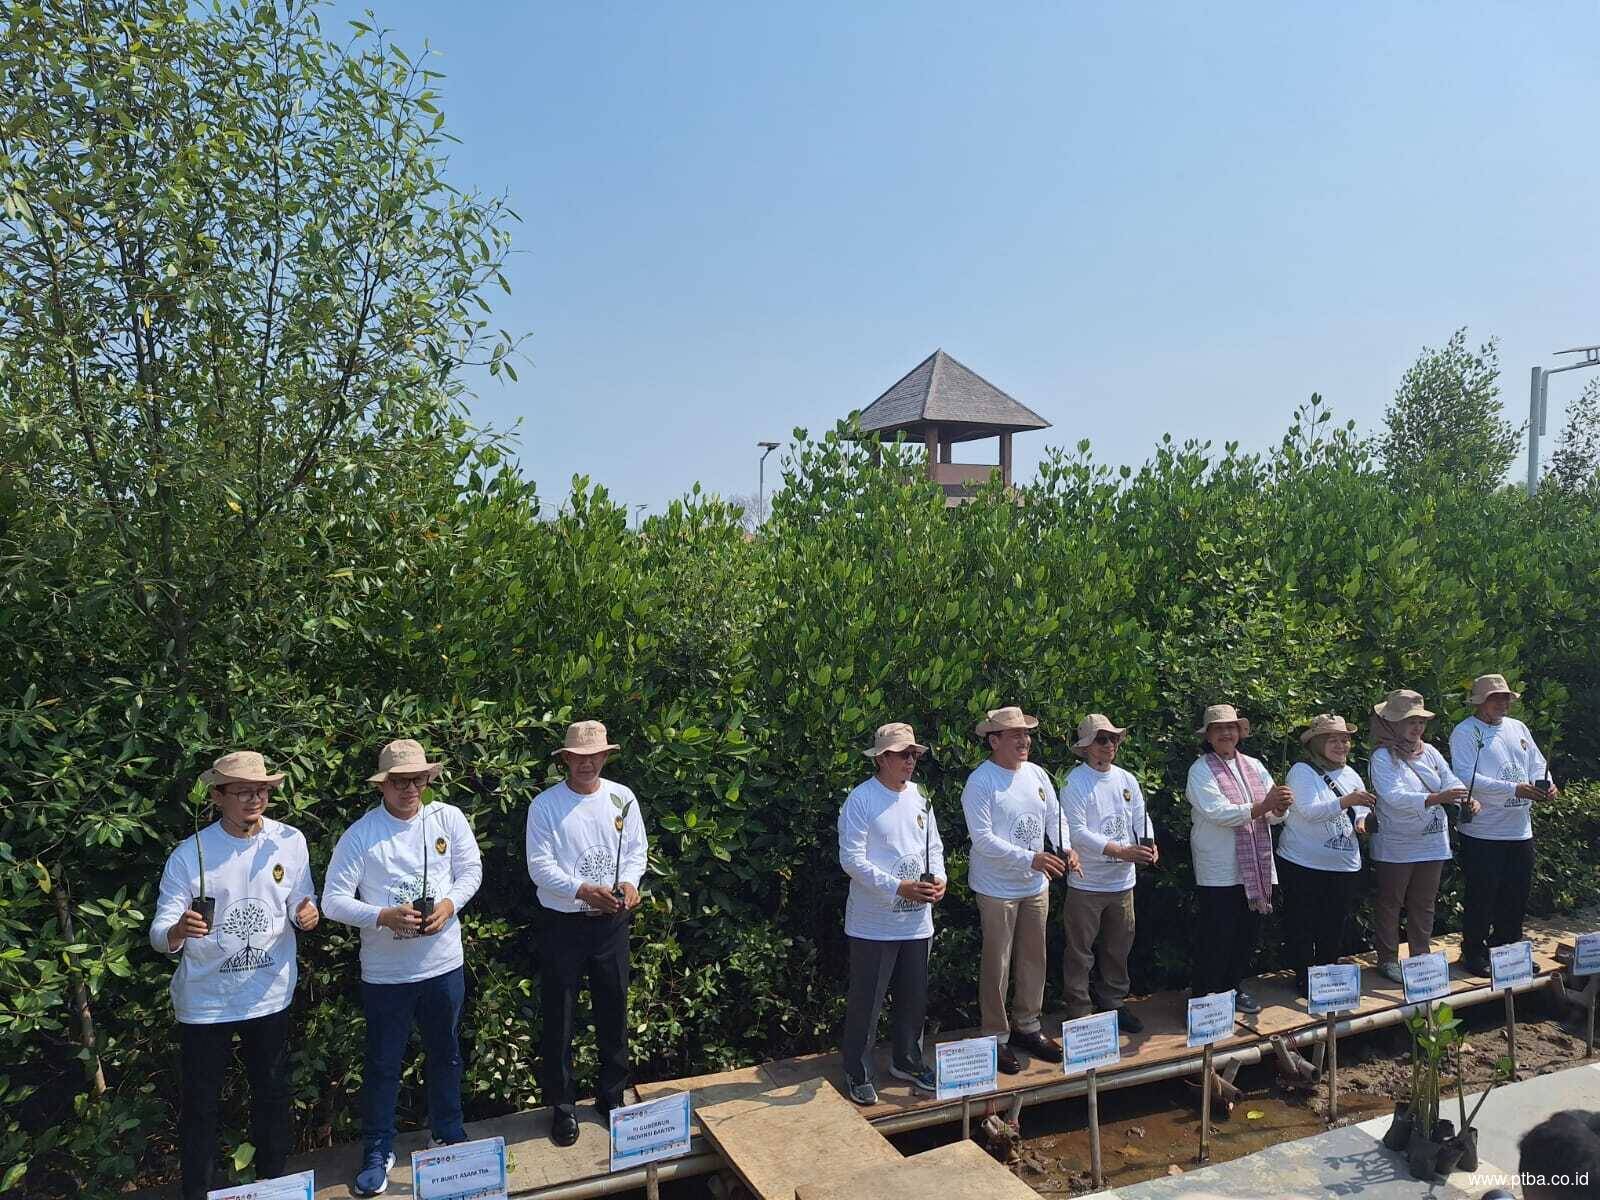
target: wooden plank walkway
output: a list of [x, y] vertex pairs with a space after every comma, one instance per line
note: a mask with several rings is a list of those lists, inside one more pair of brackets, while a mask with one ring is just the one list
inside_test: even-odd
[[[848, 1136], [871, 1135], [898, 1158], [898, 1152], [868, 1125], [934, 1109], [959, 1110], [959, 1103], [936, 1101], [879, 1071], [880, 1104], [863, 1110], [844, 1100], [844, 1080], [837, 1053], [807, 1055], [708, 1075], [639, 1084], [630, 1098], [645, 1099], [690, 1090], [696, 1115], [694, 1154], [718, 1151], [716, 1130], [706, 1128], [724, 1114], [754, 1111], [751, 1106], [773, 1109], [780, 1124], [779, 1142], [788, 1141], [817, 1159], [816, 1146], [829, 1146], [844, 1116], [856, 1117], [861, 1127]], [[506, 1137], [513, 1195], [536, 1197], [555, 1186], [602, 1179], [608, 1172], [608, 1138], [591, 1105], [580, 1105], [580, 1141], [564, 1150], [548, 1142], [549, 1109], [539, 1109], [468, 1125], [472, 1137]], [[1174, 990], [1134, 1000], [1129, 1006], [1147, 1026], [1139, 1036], [1123, 1034], [1123, 1064], [1100, 1072], [1103, 1087], [1112, 1087], [1118, 1074], [1182, 1059], [1198, 1062], [1199, 1054], [1185, 1046], [1184, 994]], [[1321, 1023], [1292, 992], [1292, 975], [1282, 973], [1253, 980], [1252, 989], [1264, 1007], [1258, 1016], [1241, 1021], [1233, 1036], [1216, 1045], [1218, 1052], [1257, 1044], [1276, 1034], [1291, 1034]], [[319, 1200], [346, 1200], [359, 1149], [348, 1144], [296, 1158], [289, 1170], [316, 1169]], [[1559, 942], [1571, 943], [1575, 931], [1557, 922], [1529, 921], [1527, 931], [1541, 976], [1560, 969], [1554, 953]], [[1030, 1062], [1018, 1076], [1000, 1076], [999, 1098], [1059, 1084], [1064, 1078], [1060, 1065]], [[1400, 987], [1379, 975], [1365, 956], [1361, 1014], [1402, 1006]], [[410, 1196], [409, 1152], [425, 1145], [426, 1134], [414, 1133], [400, 1137], [388, 1195]], [[803, 1093], [828, 1110], [826, 1131], [802, 1130], [797, 1123], [811, 1106], [761, 1099], [787, 1091], [790, 1100]], [[768, 1150], [756, 1149], [754, 1164], [737, 1133], [726, 1131], [735, 1170], [761, 1175]], [[1486, 987], [1488, 980], [1452, 969], [1452, 991], [1457, 994]], [[843, 1181], [801, 1178], [792, 1183], [815, 1185], [804, 1200], [829, 1196], [823, 1188]], [[1434, 940], [1452, 961], [1460, 939], [1448, 935]], [[815, 1100], [824, 1084], [836, 1092], [843, 1106]], [[941, 1033], [935, 1041], [972, 1036], [975, 1030]], [[852, 1163], [861, 1171], [875, 1165]], [[948, 1194], [949, 1176], [940, 1185]]]

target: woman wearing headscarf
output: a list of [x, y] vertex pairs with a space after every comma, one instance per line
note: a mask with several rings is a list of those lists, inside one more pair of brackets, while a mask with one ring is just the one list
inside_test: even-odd
[[1301, 995], [1308, 995], [1308, 973], [1311, 965], [1335, 963], [1343, 952], [1348, 917], [1362, 858], [1356, 835], [1366, 831], [1365, 821], [1375, 801], [1348, 762], [1355, 726], [1333, 714], [1320, 714], [1300, 736], [1305, 756], [1289, 770], [1286, 780], [1295, 800], [1285, 819], [1278, 843], [1278, 868], [1284, 903], [1284, 932], [1289, 960], [1294, 968]]
[[1398, 956], [1400, 910], [1404, 907], [1410, 955], [1414, 956], [1430, 952], [1436, 896], [1444, 863], [1452, 857], [1443, 805], [1470, 804], [1474, 813], [1479, 807], [1476, 801], [1466, 801], [1467, 791], [1438, 750], [1422, 740], [1428, 723], [1436, 715], [1424, 707], [1422, 694], [1406, 688], [1390, 692], [1375, 708], [1370, 730], [1374, 746], [1369, 773], [1377, 800], [1378, 830], [1373, 836], [1370, 851], [1376, 874], [1375, 931], [1378, 966], [1385, 976], [1399, 984], [1403, 979]]
[[1188, 772], [1186, 793], [1192, 808], [1191, 848], [1197, 886], [1198, 926], [1208, 936], [1196, 939], [1192, 976], [1193, 997], [1234, 990], [1237, 1010], [1249, 1014], [1260, 1012], [1260, 1003], [1241, 987], [1255, 949], [1259, 916], [1272, 912], [1272, 887], [1276, 881], [1270, 825], [1279, 823], [1294, 800], [1288, 786], [1276, 785], [1262, 763], [1238, 751], [1238, 743], [1250, 734], [1250, 723], [1229, 704], [1207, 706], [1199, 730], [1203, 740], [1202, 752]]

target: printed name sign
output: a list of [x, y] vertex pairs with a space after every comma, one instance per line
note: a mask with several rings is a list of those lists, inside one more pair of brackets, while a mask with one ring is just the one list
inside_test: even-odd
[[1360, 967], [1355, 964], [1312, 965], [1308, 972], [1309, 996], [1309, 1012], [1315, 1015], [1359, 1009], [1361, 986]]
[[1600, 932], [1592, 932], [1578, 935], [1575, 940], [1572, 974], [1576, 976], [1583, 976], [1600, 973]]
[[936, 1051], [936, 1100], [946, 1100], [995, 1091], [997, 1086], [997, 1038], [990, 1036], [945, 1042], [938, 1045]]
[[1401, 961], [1403, 981], [1404, 998], [1407, 1004], [1422, 1003], [1450, 995], [1450, 983], [1448, 965], [1442, 952], [1434, 952], [1429, 954], [1409, 957]]
[[207, 1191], [207, 1200], [314, 1200], [315, 1191], [314, 1172], [307, 1171], [259, 1181], [254, 1183]]
[[1120, 1061], [1120, 1032], [1117, 1012], [1112, 1010], [1064, 1022], [1062, 1026], [1063, 1061], [1064, 1073], [1069, 1075], [1116, 1064]]
[[1235, 1010], [1235, 991], [1228, 991], [1189, 999], [1187, 1009], [1187, 1046], [1192, 1047], [1201, 1047], [1226, 1038], [1233, 1033], [1236, 1021]]
[[1502, 990], [1514, 984], [1532, 979], [1535, 974], [1530, 941], [1523, 941], [1490, 948], [1491, 974], [1493, 990]]
[[610, 1115], [610, 1170], [614, 1172], [627, 1168], [686, 1155], [690, 1148], [691, 1097], [684, 1091], [638, 1104], [614, 1108]]
[[416, 1200], [506, 1200], [508, 1183], [504, 1138], [494, 1137], [412, 1152], [412, 1194]]

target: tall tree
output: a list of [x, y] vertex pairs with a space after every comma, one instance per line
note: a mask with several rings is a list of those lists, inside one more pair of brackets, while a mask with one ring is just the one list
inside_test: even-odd
[[1594, 484], [1600, 477], [1600, 379], [1591, 379], [1579, 397], [1568, 409], [1567, 420], [1547, 470], [1548, 479], [1557, 486], [1566, 490], [1575, 490]]
[[1378, 440], [1378, 451], [1389, 478], [1397, 488], [1408, 491], [1451, 489], [1487, 492], [1501, 485], [1521, 443], [1521, 429], [1505, 420], [1498, 392], [1499, 363], [1496, 344], [1492, 339], [1474, 351], [1468, 348], [1465, 329], [1458, 330], [1442, 349], [1425, 348], [1406, 373], [1385, 415], [1385, 428]]

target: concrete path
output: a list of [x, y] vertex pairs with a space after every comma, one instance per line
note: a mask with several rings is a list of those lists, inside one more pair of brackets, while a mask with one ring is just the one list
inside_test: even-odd
[[[1403, 1156], [1384, 1149], [1380, 1140], [1390, 1121], [1385, 1117], [1272, 1147], [1230, 1162], [1100, 1193], [1111, 1200], [1163, 1200], [1214, 1197], [1230, 1200], [1319, 1200], [1323, 1197], [1360, 1197], [1364, 1200], [1474, 1200], [1492, 1187], [1503, 1187], [1520, 1197], [1514, 1182], [1518, 1156], [1516, 1145], [1523, 1133], [1556, 1111], [1573, 1108], [1600, 1110], [1600, 1063], [1592, 1063], [1493, 1089], [1474, 1122], [1479, 1130], [1479, 1170], [1471, 1174], [1456, 1172], [1443, 1181], [1427, 1184], [1412, 1179]], [[1457, 1107], [1452, 1098], [1440, 1115], [1456, 1120]], [[1470, 1112], [1478, 1097], [1469, 1094], [1466, 1105]]]

